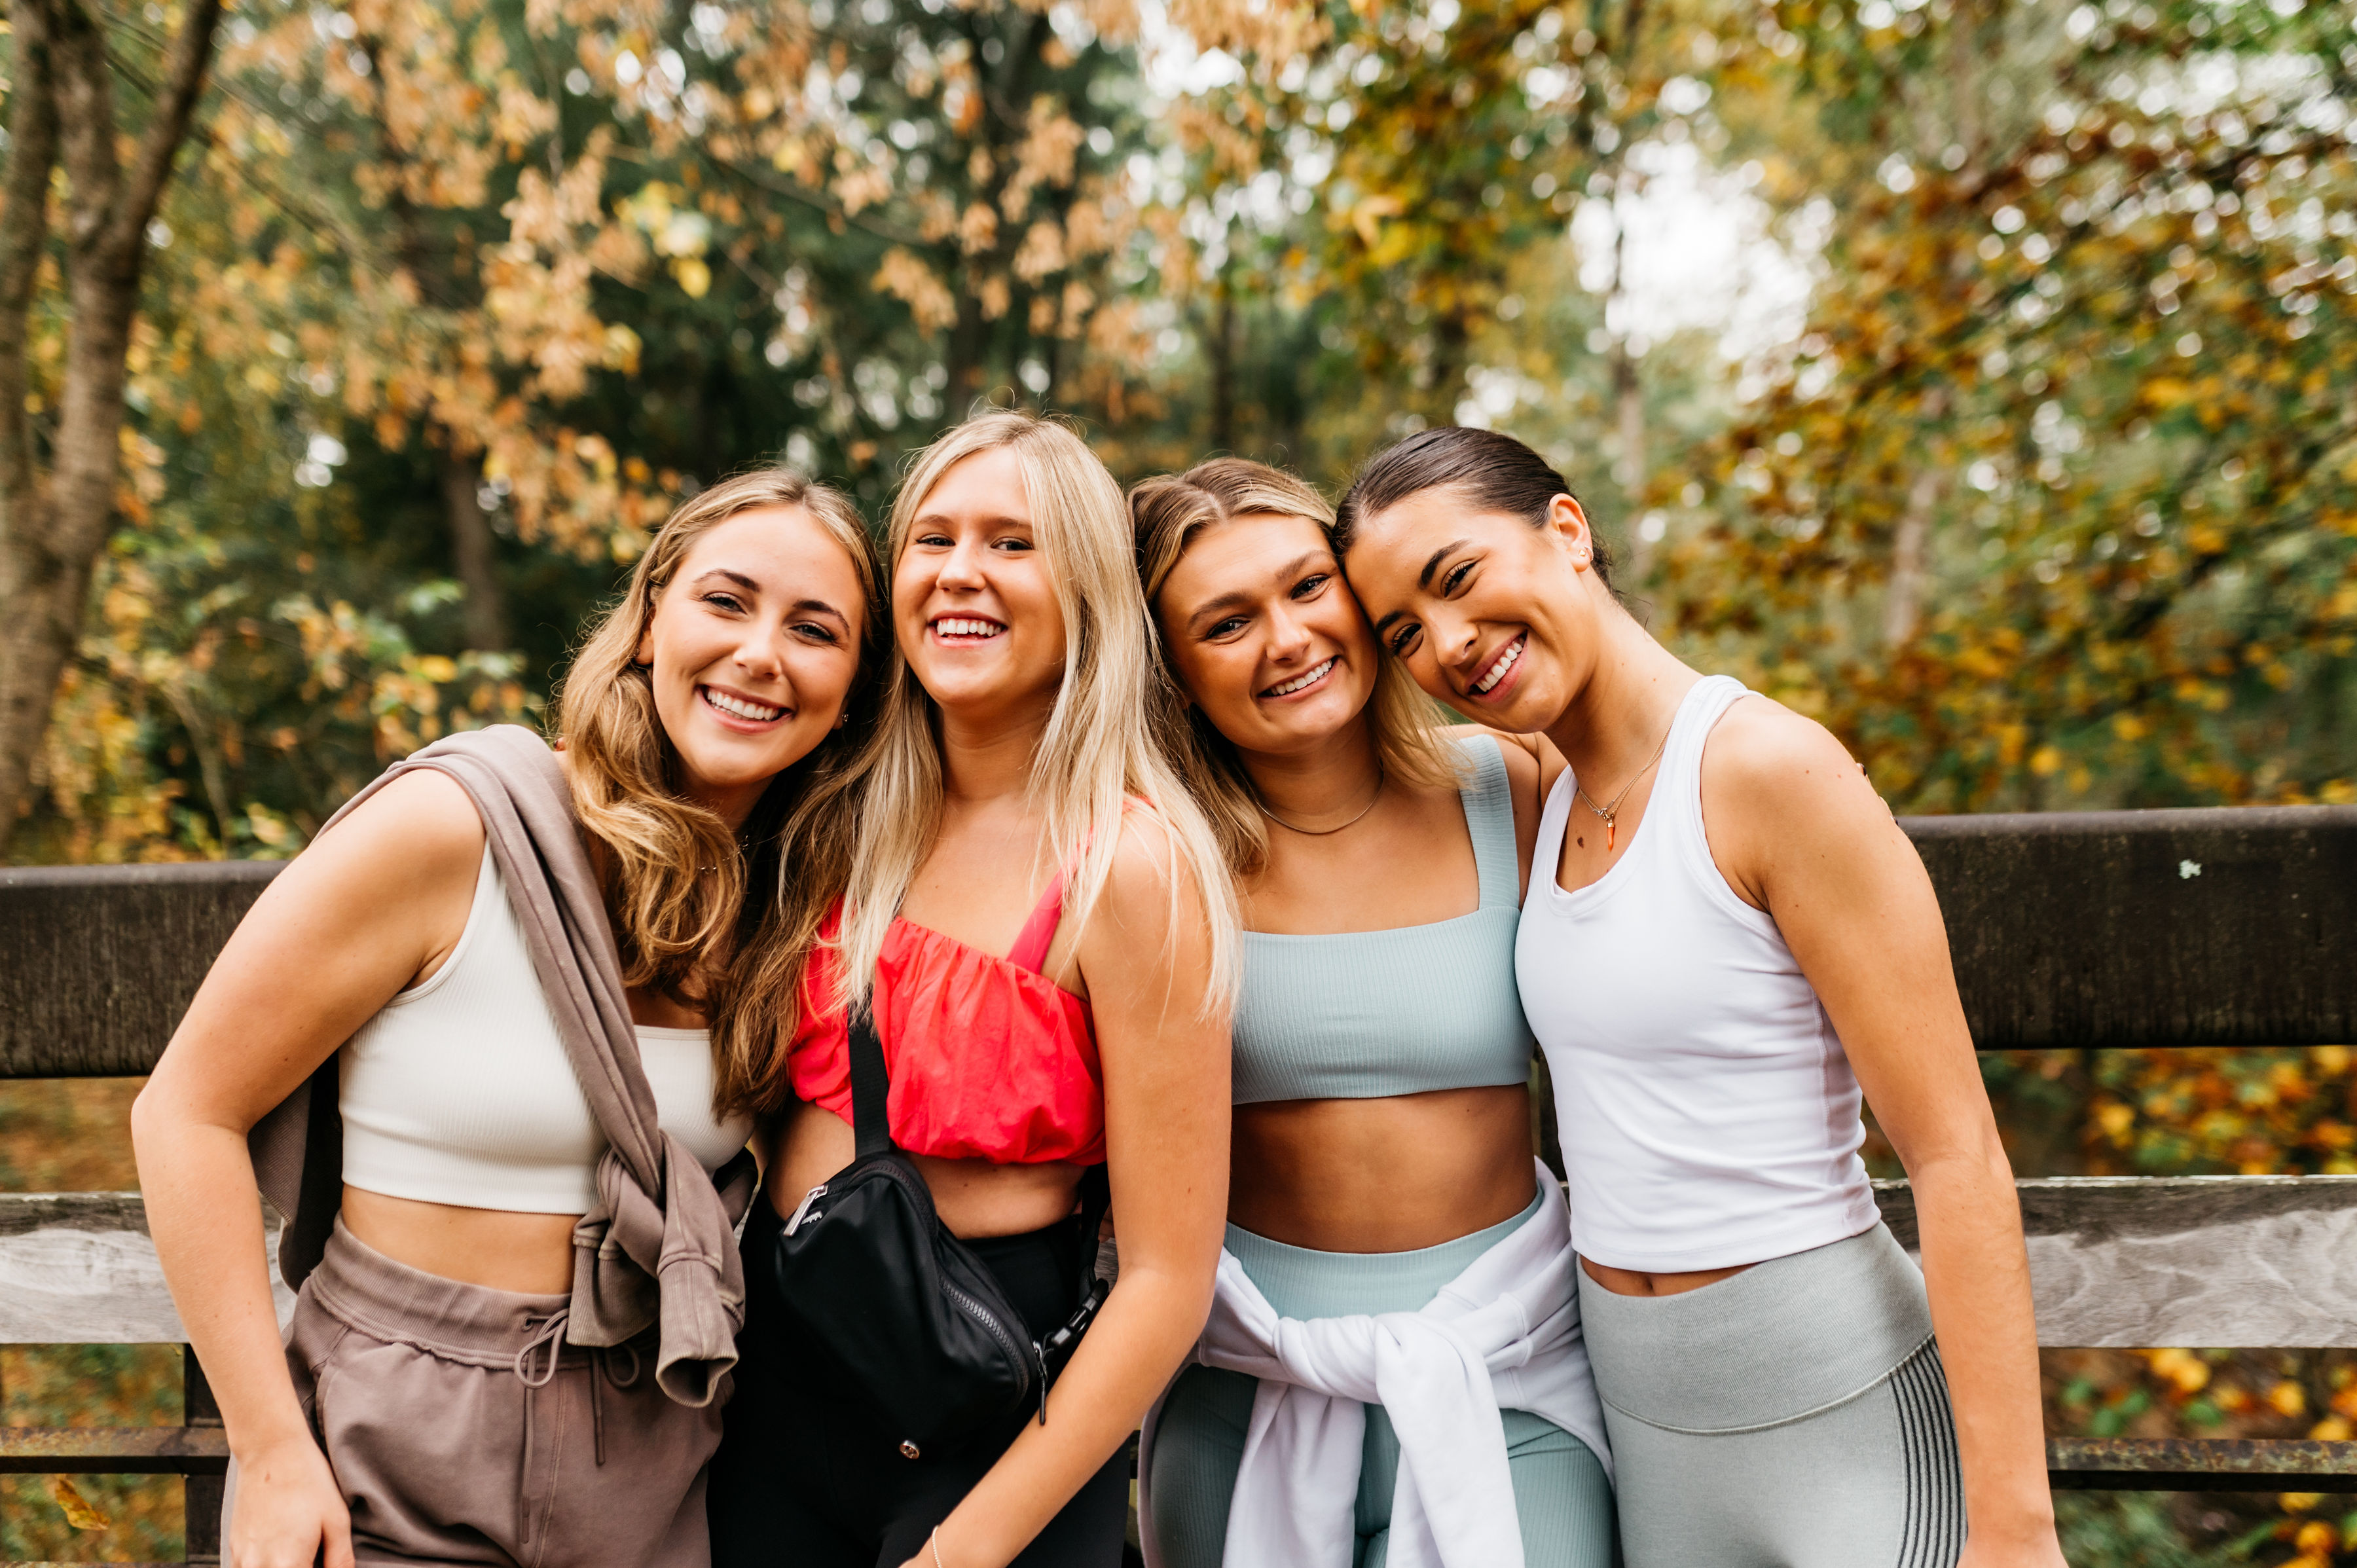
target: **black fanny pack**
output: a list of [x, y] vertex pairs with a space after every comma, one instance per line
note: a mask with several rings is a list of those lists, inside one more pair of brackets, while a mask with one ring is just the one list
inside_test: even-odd
[[[1044, 1340], [1036, 1339], [984, 1262], [941, 1223], [923, 1175], [891, 1140], [887, 1115], [888, 1073], [870, 1015], [861, 1008], [850, 1019], [848, 1053], [856, 1143], [854, 1162], [804, 1196], [777, 1242], [775, 1278], [801, 1345], [832, 1379], [866, 1396], [907, 1457], [950, 1451], [1034, 1408], [1044, 1425], [1048, 1390], [1109, 1293], [1088, 1262], [1082, 1267], [1078, 1306], [1069, 1321]], [[1104, 1166], [1097, 1165], [1083, 1176], [1078, 1239], [1082, 1258], [1092, 1261], [1108, 1192]]]

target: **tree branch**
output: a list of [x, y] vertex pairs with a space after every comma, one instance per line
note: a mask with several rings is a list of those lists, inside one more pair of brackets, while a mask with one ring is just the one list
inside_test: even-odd
[[44, 0], [17, 0], [12, 7], [16, 57], [5, 189], [0, 195], [0, 505], [7, 509], [0, 531], [20, 527], [15, 515], [35, 491], [34, 456], [25, 406], [28, 387], [27, 359], [27, 317], [48, 236], [49, 180], [57, 157], [58, 129], [48, 57], [49, 30]]
[[194, 109], [207, 79], [221, 10], [221, 0], [185, 0], [184, 18], [167, 56], [163, 78], [135, 153], [128, 180], [119, 197], [108, 239], [109, 247], [122, 253], [141, 243], [181, 145], [187, 138]]

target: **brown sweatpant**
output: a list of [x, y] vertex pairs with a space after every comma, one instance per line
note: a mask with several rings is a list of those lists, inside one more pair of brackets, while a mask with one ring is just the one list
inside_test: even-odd
[[[597, 1352], [563, 1344], [567, 1296], [504, 1292], [439, 1278], [383, 1257], [354, 1240], [339, 1221], [321, 1264], [303, 1284], [286, 1341], [296, 1387], [350, 1507], [359, 1563], [496, 1565], [500, 1568], [709, 1568], [705, 1470], [721, 1434], [720, 1402], [700, 1410], [675, 1404], [654, 1385], [651, 1331], [643, 1342]], [[232, 1463], [223, 1512], [224, 1568], [238, 1475]]]

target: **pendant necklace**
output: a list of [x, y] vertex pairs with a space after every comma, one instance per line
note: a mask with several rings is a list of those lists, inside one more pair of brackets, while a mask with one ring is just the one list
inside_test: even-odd
[[1617, 835], [1617, 812], [1622, 801], [1639, 780], [1644, 778], [1660, 760], [1665, 751], [1669, 735], [1665, 733], [1663, 739], [1652, 757], [1606, 805], [1598, 805], [1578, 783], [1575, 773], [1575, 795], [1579, 801], [1604, 822], [1607, 828], [1607, 854], [1612, 852]]
[[1351, 819], [1333, 827], [1322, 829], [1305, 828], [1279, 817], [1260, 801], [1255, 790], [1255, 803], [1262, 814], [1288, 830], [1306, 836], [1326, 836], [1344, 831], [1364, 818], [1379, 801], [1384, 786], [1384, 775], [1379, 768], [1376, 789], [1365, 807]]

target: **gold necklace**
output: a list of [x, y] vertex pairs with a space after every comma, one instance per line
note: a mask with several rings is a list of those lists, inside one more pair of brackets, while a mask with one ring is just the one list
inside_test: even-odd
[[1254, 791], [1255, 803], [1262, 814], [1290, 831], [1308, 836], [1328, 836], [1351, 827], [1369, 814], [1380, 800], [1386, 778], [1379, 767], [1377, 786], [1367, 805], [1350, 820], [1334, 827], [1320, 829], [1305, 828], [1286, 820], [1269, 810]]
[[1605, 822], [1608, 831], [1607, 855], [1612, 852], [1617, 835], [1617, 811], [1622, 801], [1638, 782], [1657, 764], [1665, 751], [1670, 734], [1666, 733], [1652, 757], [1628, 782], [1608, 805], [1598, 805], [1578, 783], [1575, 772], [1575, 794], [1577, 799]]

